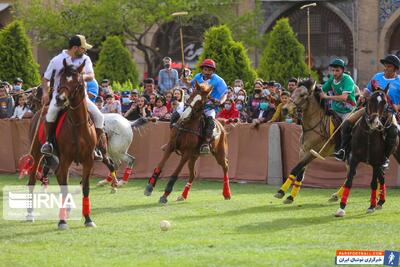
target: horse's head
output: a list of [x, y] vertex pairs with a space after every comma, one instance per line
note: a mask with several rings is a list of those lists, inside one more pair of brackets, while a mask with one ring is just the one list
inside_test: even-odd
[[212, 86], [206, 83], [198, 84], [197, 80], [195, 83], [195, 89], [187, 101], [187, 106], [183, 113], [182, 113], [180, 118], [178, 122], [183, 122], [188, 121], [192, 119], [198, 115], [201, 115], [202, 112], [210, 94], [212, 90]]
[[58, 90], [58, 94], [56, 97], [56, 105], [62, 107], [66, 106], [67, 104], [71, 105], [76, 106], [82, 101], [85, 96], [84, 92], [85, 88], [84, 87], [84, 83], [81, 74], [85, 65], [85, 59], [82, 63], [77, 69], [72, 65], [67, 65], [65, 58], [63, 61], [64, 68], [60, 70], [60, 82]]
[[305, 109], [309, 101], [308, 101], [310, 97], [314, 97], [314, 93], [316, 86], [316, 82], [314, 81], [310, 78], [306, 79], [299, 82], [298, 86], [293, 92], [291, 97], [292, 97], [293, 102], [296, 106], [296, 107], [301, 109]]
[[367, 116], [368, 124], [371, 130], [383, 130], [384, 124], [383, 126], [382, 120], [386, 115], [385, 111], [388, 104], [387, 94], [389, 83], [385, 89], [381, 89], [374, 80], [371, 84], [372, 89], [372, 93], [367, 100]]

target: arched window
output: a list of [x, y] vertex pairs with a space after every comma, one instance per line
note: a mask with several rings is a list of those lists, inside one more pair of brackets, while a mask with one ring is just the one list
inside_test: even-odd
[[[326, 76], [328, 73], [328, 65], [333, 58], [338, 57], [344, 59], [350, 71], [353, 67], [353, 40], [351, 31], [339, 16], [328, 8], [322, 5], [318, 5], [315, 7], [310, 8], [310, 22], [311, 44], [311, 54], [313, 69], [316, 69], [322, 77]], [[291, 26], [296, 33], [299, 40], [304, 46], [307, 56], [307, 13], [306, 9], [300, 10], [301, 5], [297, 5], [282, 14], [280, 17], [288, 17]]]
[[394, 28], [394, 30], [390, 38], [389, 49], [388, 53], [395, 54], [400, 57], [400, 20]]

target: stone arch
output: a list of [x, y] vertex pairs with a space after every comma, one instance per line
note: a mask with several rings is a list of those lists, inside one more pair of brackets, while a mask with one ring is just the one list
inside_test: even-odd
[[389, 51], [391, 38], [392, 38], [394, 33], [398, 31], [398, 29], [400, 26], [400, 9], [397, 9], [386, 21], [383, 26], [380, 32], [379, 41], [379, 47], [378, 54], [379, 58], [383, 58]]

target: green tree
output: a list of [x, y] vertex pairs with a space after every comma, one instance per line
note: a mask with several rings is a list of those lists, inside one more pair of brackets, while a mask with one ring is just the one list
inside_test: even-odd
[[[241, 42], [237, 42], [233, 40], [231, 30], [225, 25], [211, 27], [205, 34], [205, 37], [203, 51], [199, 59], [198, 65], [200, 65], [203, 60], [207, 58], [213, 59], [217, 65], [217, 74], [223, 78], [228, 84], [232, 84], [235, 79], [242, 79], [248, 88], [253, 82], [256, 77], [256, 73], [252, 66], [246, 50]], [[200, 71], [199, 67], [197, 71]]]
[[[157, 76], [158, 64], [166, 54], [163, 50], [152, 46], [146, 41], [145, 36], [155, 28], [167, 36], [171, 28], [176, 28], [176, 24], [170, 22], [179, 20], [175, 17], [171, 16], [172, 12], [187, 11], [188, 15], [182, 17], [182, 22], [184, 26], [191, 23], [192, 18], [201, 18], [200, 22], [196, 21], [205, 25], [215, 25], [215, 20], [219, 23], [226, 23], [236, 28], [235, 34], [246, 40], [246, 44], [254, 45], [257, 34], [249, 36], [257, 26], [251, 12], [238, 16], [235, 6], [239, 5], [239, 1], [233, 0], [204, 1], [170, 0], [163, 1], [155, 0], [138, 1], [126, 0], [89, 0], [71, 1], [67, 0], [59, 1], [35, 0], [17, 0], [15, 5], [16, 11], [15, 15], [24, 21], [28, 29], [35, 32], [35, 37], [39, 43], [52, 50], [58, 50], [66, 46], [68, 37], [78, 33], [85, 35], [90, 43], [94, 45], [94, 52], [98, 51], [106, 36], [114, 35], [123, 36], [130, 44], [143, 53], [147, 68], [147, 72], [150, 77]], [[202, 41], [202, 33], [195, 33], [191, 36], [185, 36], [185, 38], [197, 38]], [[169, 43], [172, 40], [164, 40]]]
[[40, 81], [39, 65], [36, 62], [32, 54], [32, 49], [30, 41], [26, 33], [22, 22], [17, 20], [7, 26], [7, 27], [0, 31], [0, 76], [2, 80], [12, 81], [17, 77], [21, 77], [24, 81], [24, 87], [27, 88], [39, 85]]
[[[283, 18], [278, 20], [270, 33], [268, 33], [267, 44], [263, 52], [258, 71], [260, 77], [266, 80], [276, 80], [284, 86], [291, 77], [305, 77], [309, 75], [309, 71], [305, 62], [304, 47], [298, 40], [292, 28], [291, 27], [287, 18]], [[316, 77], [315, 73], [312, 73], [312, 77]]]
[[99, 56], [99, 59], [95, 68], [96, 77], [100, 80], [107, 78], [108, 79], [122, 83], [129, 81], [133, 83], [136, 86], [138, 83], [138, 73], [137, 68], [135, 63], [132, 59], [128, 49], [124, 47], [119, 37], [115, 36], [111, 36], [106, 39], [102, 45], [102, 49]]

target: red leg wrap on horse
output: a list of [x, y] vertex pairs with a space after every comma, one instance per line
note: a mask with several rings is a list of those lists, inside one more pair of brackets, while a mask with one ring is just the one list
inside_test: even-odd
[[192, 183], [187, 183], [184, 188], [183, 192], [182, 193], [182, 197], [186, 199], [188, 195], [188, 193], [192, 185]]
[[153, 177], [152, 176], [149, 180], [149, 184], [153, 185], [154, 187], [155, 183], [155, 178]]
[[90, 201], [89, 197], [83, 197], [82, 204], [82, 212], [83, 216], [87, 216], [90, 215], [91, 212]]
[[123, 176], [123, 180], [126, 181], [128, 181], [129, 177], [130, 176], [132, 172], [132, 168], [128, 167], [125, 169], [125, 171]]
[[164, 192], [163, 196], [164, 195], [166, 197], [168, 197], [170, 193], [171, 192]]
[[223, 192], [223, 196], [226, 198], [229, 197], [230, 199], [231, 194], [229, 184], [229, 179], [227, 175], [225, 175], [224, 178]]
[[154, 170], [154, 174], [157, 175], [159, 175], [161, 173], [161, 169], [158, 167], [157, 166]]
[[372, 189], [371, 191], [370, 202], [371, 206], [374, 206], [375, 207], [377, 203], [377, 202], [376, 198], [377, 194], [376, 190]]
[[59, 211], [59, 219], [62, 220], [66, 220], [67, 215], [66, 214], [66, 208], [64, 208], [65, 199], [63, 196], [62, 201], [62, 206]]
[[106, 179], [107, 179], [107, 182], [112, 182], [113, 180], [113, 178], [111, 174], [110, 173]]
[[350, 192], [350, 188], [346, 187], [344, 187], [343, 194], [341, 200], [342, 203], [347, 204], [347, 200]]
[[386, 189], [386, 184], [380, 184], [380, 190], [379, 199], [385, 201]]

